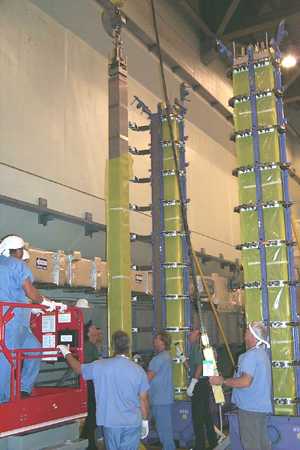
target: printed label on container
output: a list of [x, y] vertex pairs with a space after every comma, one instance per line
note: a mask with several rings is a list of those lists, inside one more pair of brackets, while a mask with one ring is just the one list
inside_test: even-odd
[[48, 266], [48, 260], [45, 258], [37, 257], [36, 260], [36, 268], [40, 270], [47, 270]]
[[58, 323], [70, 323], [71, 321], [71, 313], [66, 313], [62, 314], [58, 314]]

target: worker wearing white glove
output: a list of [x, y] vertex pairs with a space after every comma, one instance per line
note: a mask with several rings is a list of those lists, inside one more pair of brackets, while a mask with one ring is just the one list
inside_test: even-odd
[[196, 378], [192, 378], [189, 385], [187, 389], [187, 394], [190, 398], [191, 397], [193, 396], [193, 392], [195, 387], [199, 380]]
[[65, 359], [67, 355], [72, 353], [71, 352], [69, 346], [63, 345], [61, 344], [57, 346], [57, 348], [61, 354], [62, 354]]
[[[141, 438], [145, 438], [148, 434], [149, 430], [149, 425], [147, 419], [149, 412], [148, 393], [149, 385], [145, 371], [129, 359], [130, 343], [129, 336], [123, 331], [116, 331], [112, 336], [112, 343], [115, 354], [112, 358], [94, 361], [94, 362], [82, 364], [71, 354], [69, 348], [64, 345], [58, 345], [57, 348], [65, 358], [68, 364], [76, 374], [81, 375], [85, 381], [90, 381], [94, 384], [95, 390], [98, 394], [96, 396], [96, 423], [105, 423], [103, 430], [106, 446], [109, 450], [130, 449], [137, 449]], [[133, 408], [129, 408], [120, 415], [120, 410], [128, 403], [138, 406]], [[110, 405], [110, 408], [101, 408], [106, 404]], [[101, 402], [100, 409], [98, 404], [99, 398]], [[141, 415], [143, 419], [141, 422]]]
[[46, 307], [47, 307], [47, 312], [52, 312], [56, 310], [57, 309], [59, 309], [59, 312], [63, 312], [67, 309], [67, 305], [64, 304], [59, 302], [56, 302], [45, 297], [43, 297], [43, 300], [41, 304]]
[[149, 421], [147, 419], [143, 419], [142, 421], [141, 432], [141, 438], [142, 440], [146, 438], [148, 436], [149, 432]]
[[192, 418], [195, 437], [195, 448], [205, 448], [205, 436], [206, 434], [210, 449], [211, 448], [215, 448], [217, 444], [217, 436], [214, 429], [214, 425], [209, 406], [210, 387], [209, 385], [208, 378], [203, 376], [203, 356], [202, 349], [200, 345], [200, 329], [193, 329], [189, 335], [189, 356], [188, 365], [189, 369], [190, 383], [187, 389], [187, 394], [191, 399]]

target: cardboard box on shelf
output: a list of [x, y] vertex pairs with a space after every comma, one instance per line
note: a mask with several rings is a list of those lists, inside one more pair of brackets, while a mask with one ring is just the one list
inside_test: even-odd
[[107, 266], [107, 262], [105, 261], [100, 260], [100, 261], [98, 264], [99, 271], [100, 275], [101, 284], [101, 288], [107, 288], [108, 286], [108, 275]]
[[148, 291], [148, 271], [138, 271], [132, 270], [131, 273], [131, 288], [133, 292], [145, 293], [145, 295]]
[[29, 248], [28, 250], [30, 258], [29, 257], [28, 265], [33, 273], [34, 281], [39, 282], [37, 283], [53, 284], [57, 286], [62, 286], [66, 285], [66, 256], [63, 251], [47, 251], [33, 248]]
[[101, 275], [100, 268], [101, 258], [97, 257], [93, 259], [87, 259], [81, 257], [80, 252], [74, 252], [73, 254], [67, 256], [67, 262], [68, 266], [67, 271], [67, 282], [70, 287], [78, 288], [81, 287], [90, 288], [96, 290], [100, 290], [101, 286]]

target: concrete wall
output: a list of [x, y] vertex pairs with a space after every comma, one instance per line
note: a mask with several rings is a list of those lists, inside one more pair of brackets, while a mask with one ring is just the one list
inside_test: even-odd
[[[100, 9], [94, 0], [35, 0], [31, 2], [24, 0], [2, 0], [0, 4], [0, 166], [1, 194], [35, 204], [39, 196], [48, 199], [48, 207], [82, 217], [85, 211], [92, 212], [95, 221], [105, 223], [105, 170], [108, 151], [107, 78], [107, 58], [112, 46], [100, 23]], [[236, 164], [233, 148], [228, 139], [230, 127], [225, 119], [197, 95], [192, 93], [186, 128], [189, 139], [187, 143], [187, 158], [190, 162], [188, 173], [188, 193], [191, 200], [189, 211], [190, 224], [196, 249], [203, 247], [211, 254], [223, 253], [225, 257], [233, 259], [239, 255], [233, 248], [239, 241], [238, 217], [232, 211], [237, 202], [237, 182], [230, 174]], [[157, 59], [130, 35], [125, 32], [124, 36], [129, 68], [129, 98], [137, 94], [154, 110], [162, 97]], [[44, 247], [52, 247], [60, 229], [57, 224], [50, 240], [46, 237], [51, 228], [46, 227], [36, 233], [38, 226], [27, 220], [22, 221], [29, 213], [18, 213], [19, 220], [7, 207], [4, 212], [6, 219], [0, 223], [1, 234], [22, 230], [34, 246], [44, 242]], [[198, 69], [208, 83], [209, 71], [198, 64], [195, 40], [189, 38], [182, 48], [179, 34], [187, 31], [177, 16], [176, 29], [178, 36], [176, 57], [186, 55], [190, 44], [194, 70]], [[150, 216], [132, 213], [131, 231], [148, 234], [151, 228]], [[147, 205], [150, 201], [150, 187], [132, 185], [131, 202]], [[148, 157], [134, 159], [134, 173], [138, 176], [146, 176], [150, 167]], [[170, 97], [177, 95], [180, 79], [167, 69], [167, 79]], [[150, 139], [148, 135], [130, 133], [130, 144], [144, 147], [148, 146]], [[146, 119], [130, 105], [130, 120], [143, 123]], [[221, 79], [218, 87], [215, 73], [210, 81], [224, 94], [228, 82]], [[59, 246], [68, 247], [68, 233], [63, 226]], [[169, 15], [162, 32], [173, 46], [172, 34], [168, 35]], [[78, 239], [78, 244], [83, 250], [93, 246]]]

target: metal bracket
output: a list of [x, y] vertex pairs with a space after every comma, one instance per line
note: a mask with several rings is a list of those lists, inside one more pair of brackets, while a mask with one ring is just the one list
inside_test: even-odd
[[277, 29], [276, 38], [272, 38], [270, 42], [271, 47], [276, 51], [279, 51], [279, 47], [282, 41], [288, 34], [288, 33], [285, 29], [285, 20], [282, 20], [279, 24]]
[[136, 176], [135, 175], [133, 179], [130, 179], [130, 182], [137, 184], [143, 184], [150, 183], [151, 181], [151, 177], [148, 177], [140, 178]]
[[188, 300], [190, 299], [189, 295], [181, 295], [175, 294], [173, 295], [168, 295], [164, 296], [164, 299], [167, 301], [175, 301], [184, 300]]
[[163, 170], [161, 171], [163, 176], [165, 177], [166, 176], [174, 176], [178, 174], [180, 176], [186, 176], [186, 171], [184, 170], [180, 170], [178, 171], [170, 169], [166, 169], [168, 170]]
[[300, 399], [296, 398], [292, 399], [293, 398], [274, 397], [273, 400], [274, 403], [280, 405], [292, 405], [296, 404], [300, 402]]
[[99, 227], [93, 222], [93, 218], [92, 213], [89, 212], [85, 212], [84, 217], [85, 224], [84, 222], [84, 224], [85, 236], [89, 236], [92, 237], [94, 233], [99, 231]]
[[135, 104], [136, 108], [141, 110], [143, 113], [147, 114], [150, 119], [152, 114], [152, 113], [150, 109], [138, 96], [134, 96], [134, 100], [133, 100], [132, 104]]
[[273, 360], [272, 363], [272, 367], [277, 368], [291, 368], [295, 367], [300, 366], [300, 361], [295, 360], [291, 361], [287, 361]]
[[135, 204], [129, 204], [129, 209], [133, 211], [140, 212], [148, 212], [152, 210], [152, 206], [150, 205], [143, 206], [139, 206]]
[[298, 327], [300, 326], [300, 322], [292, 321], [270, 321], [270, 327], [275, 329], [282, 328], [294, 327]]
[[174, 393], [177, 394], [181, 394], [186, 393], [187, 389], [187, 388], [174, 387]]
[[143, 125], [139, 126], [137, 123], [133, 122], [130, 121], [128, 125], [130, 130], [137, 132], [141, 132], [150, 131], [150, 125]]
[[217, 48], [219, 52], [222, 56], [224, 56], [228, 59], [231, 64], [232, 66], [234, 61], [233, 58], [233, 54], [225, 45], [221, 40], [217, 39], [216, 40]]
[[161, 265], [167, 269], [173, 269], [189, 267], [189, 264], [187, 263], [171, 262], [167, 262]]
[[142, 235], [134, 233], [130, 233], [130, 239], [133, 243], [135, 241], [146, 242], [151, 243], [152, 241], [152, 235]]
[[144, 149], [140, 150], [135, 147], [129, 146], [129, 153], [131, 153], [133, 155], [143, 156], [144, 155], [150, 155], [151, 153], [151, 149]]
[[153, 331], [152, 327], [133, 327], [132, 329], [132, 333], [137, 333], [141, 332], [143, 333], [147, 332], [151, 332]]
[[[38, 215], [38, 224], [45, 226], [49, 223], [48, 222], [55, 219], [55, 217], [48, 212], [44, 211], [46, 212], [40, 212]], [[48, 209], [47, 201], [48, 200], [40, 197], [38, 199], [38, 207], [41, 209]]]
[[114, 7], [112, 4], [109, 8], [104, 9], [101, 19], [102, 19], [102, 24], [106, 32], [110, 37], [114, 37], [115, 32], [117, 31], [120, 33], [122, 26], [126, 24], [126, 18], [118, 7]]
[[173, 363], [178, 364], [183, 364], [181, 359], [179, 358], [175, 358], [177, 357], [173, 358], [172, 359]]
[[[181, 201], [179, 200], [166, 200], [162, 201], [163, 206], [167, 206], [165, 207], [179, 205], [181, 204]], [[190, 199], [186, 199], [184, 203], [186, 206], [190, 201]]]
[[132, 265], [131, 268], [132, 270], [137, 271], [152, 271], [152, 266], [150, 265]]
[[186, 235], [187, 234], [183, 231], [163, 231], [161, 234], [166, 237], [185, 237]]
[[188, 332], [190, 331], [190, 327], [166, 327], [165, 330], [167, 332], [173, 333], [173, 332], [177, 333], [180, 332]]

